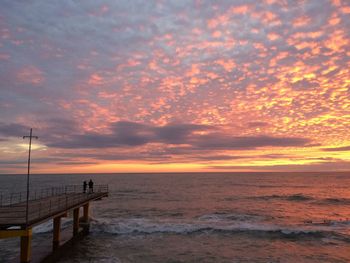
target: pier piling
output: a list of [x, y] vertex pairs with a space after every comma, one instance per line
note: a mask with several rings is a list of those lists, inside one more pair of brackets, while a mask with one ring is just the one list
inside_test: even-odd
[[53, 250], [55, 250], [59, 247], [60, 243], [60, 239], [61, 223], [61, 216], [60, 216], [53, 218]]
[[24, 231], [20, 238], [21, 251], [20, 254], [20, 262], [23, 263], [29, 263], [31, 259], [31, 249], [32, 233], [32, 229], [30, 228]]
[[78, 234], [79, 230], [79, 212], [80, 208], [75, 208], [73, 211], [73, 236], [76, 236]]
[[83, 219], [84, 223], [88, 223], [89, 221], [89, 203], [86, 203], [83, 207]]
[[[91, 201], [99, 200], [104, 197], [108, 197], [108, 185], [94, 186], [94, 193], [82, 193], [79, 186], [66, 186], [63, 193], [62, 189], [50, 189], [49, 194], [34, 195], [34, 198], [26, 202], [22, 201], [22, 196], [19, 192], [17, 200], [12, 193], [5, 199], [1, 193], [0, 212], [0, 238], [20, 238], [20, 263], [29, 263], [34, 255], [32, 255], [32, 227], [52, 219], [53, 221], [53, 228], [52, 251], [57, 252], [62, 245], [60, 241], [61, 233], [61, 218], [67, 216], [68, 212], [73, 211], [73, 236], [72, 240], [80, 236], [80, 233], [87, 234], [89, 231], [89, 209]], [[82, 218], [79, 218], [79, 211], [82, 206], [83, 212]], [[41, 193], [46, 193], [49, 191], [41, 191]], [[65, 199], [65, 203], [60, 201]], [[79, 230], [82, 226], [82, 231]]]

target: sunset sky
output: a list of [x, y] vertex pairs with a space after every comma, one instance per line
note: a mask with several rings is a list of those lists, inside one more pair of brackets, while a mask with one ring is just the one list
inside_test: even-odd
[[116, 172], [251, 171], [342, 171], [350, 169], [350, 0], [266, 0], [258, 1], [228, 0], [216, 1], [202, 0], [190, 1], [178, 0], [108, 1], [86, 0], [82, 1], [64, 0], [57, 1], [37, 0], [19, 1], [1, 0], [0, 8], [0, 173], [26, 173], [28, 140], [22, 140], [32, 126], [35, 135], [39, 136], [33, 148], [32, 173]]

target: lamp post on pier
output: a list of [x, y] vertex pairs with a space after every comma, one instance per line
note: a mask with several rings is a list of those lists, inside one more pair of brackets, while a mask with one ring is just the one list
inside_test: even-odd
[[33, 139], [38, 139], [38, 137], [32, 135], [32, 127], [30, 130], [30, 135], [28, 136], [23, 136], [23, 139], [29, 138], [29, 147], [28, 160], [27, 177], [27, 188], [26, 205], [26, 225], [28, 225], [28, 217], [29, 199], [29, 185], [30, 169], [31, 151], [32, 138]]

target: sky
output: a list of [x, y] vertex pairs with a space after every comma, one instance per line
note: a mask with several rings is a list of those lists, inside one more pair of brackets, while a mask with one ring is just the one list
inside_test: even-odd
[[86, 0], [82, 1], [64, 0], [57, 1], [35, 0], [20, 1], [2, 0], [0, 4], [0, 173], [26, 173], [29, 140], [21, 137], [29, 134], [30, 127], [39, 138], [33, 141], [32, 158], [32, 173], [163, 172], [296, 171], [350, 171], [350, 0], [219, 0], [152, 0], [114, 1]]

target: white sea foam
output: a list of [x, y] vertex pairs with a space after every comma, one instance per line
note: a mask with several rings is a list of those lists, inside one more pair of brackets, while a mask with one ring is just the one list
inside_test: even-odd
[[[215, 233], [247, 233], [260, 235], [265, 234], [279, 235], [283, 237], [297, 237], [312, 236], [327, 237], [333, 235], [332, 230], [325, 230], [324, 228], [308, 227], [299, 226], [299, 227], [275, 225], [262, 222], [251, 222], [235, 221], [229, 220], [225, 221], [221, 219], [217, 221], [217, 218], [209, 217], [204, 216], [190, 221], [176, 220], [154, 220], [143, 218], [116, 219], [102, 218], [95, 219], [92, 223], [92, 232], [97, 233], [104, 233], [122, 235], [155, 234], [172, 234]], [[210, 220], [203, 220], [203, 218], [210, 218]]]
[[[34, 227], [33, 229], [33, 233], [47, 233], [52, 232], [53, 228], [53, 224], [52, 220], [48, 221], [47, 221], [39, 225]], [[72, 219], [70, 218], [62, 218], [61, 225], [61, 229], [64, 229], [70, 226], [72, 221]]]
[[235, 221], [254, 222], [266, 220], [266, 217], [265, 217], [261, 215], [243, 214], [227, 213], [213, 213], [211, 214], [206, 214], [198, 217], [199, 220], [204, 221], [215, 221], [220, 222], [231, 221]]

